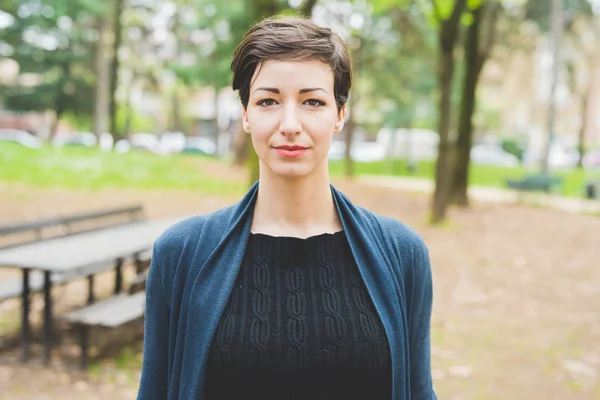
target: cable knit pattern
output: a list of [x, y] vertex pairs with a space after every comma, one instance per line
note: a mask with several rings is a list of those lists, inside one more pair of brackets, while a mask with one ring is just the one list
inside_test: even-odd
[[389, 346], [383, 327], [358, 270], [343, 232], [324, 234], [304, 239], [252, 234], [235, 284], [212, 341], [208, 363], [206, 398], [210, 400], [245, 399], [311, 400], [358, 399], [381, 400], [391, 398], [391, 380]]

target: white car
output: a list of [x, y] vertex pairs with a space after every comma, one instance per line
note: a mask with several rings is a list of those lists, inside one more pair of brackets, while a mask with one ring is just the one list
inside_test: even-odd
[[127, 139], [122, 139], [117, 142], [114, 147], [114, 151], [121, 154], [126, 153], [133, 149], [146, 151], [161, 155], [169, 154], [168, 152], [161, 144], [160, 140], [156, 135], [148, 133], [137, 133], [131, 135], [129, 140]]
[[[386, 157], [386, 150], [384, 146], [377, 142], [356, 142], [352, 144], [351, 157], [354, 161], [363, 162], [371, 162], [384, 160]], [[338, 141], [333, 141], [328, 154], [328, 158], [331, 160], [340, 160], [344, 159], [346, 146], [344, 142]]]
[[509, 167], [515, 167], [519, 165], [520, 161], [516, 156], [505, 151], [499, 147], [488, 145], [476, 145], [471, 148], [470, 155], [471, 160], [474, 164], [483, 165], [487, 165]]
[[345, 156], [345, 151], [346, 147], [344, 142], [336, 140], [337, 141], [332, 141], [331, 146], [328, 153], [328, 158], [331, 160], [343, 160]]
[[180, 151], [183, 153], [189, 153], [210, 155], [214, 155], [216, 152], [216, 147], [215, 143], [211, 140], [207, 138], [203, 137], [187, 137], [184, 148]]
[[372, 162], [384, 160], [386, 157], [386, 148], [382, 144], [375, 142], [361, 142], [352, 145], [351, 152], [351, 156], [353, 160], [360, 162]]
[[25, 147], [32, 148], [38, 148], [42, 145], [40, 139], [26, 131], [17, 129], [0, 129], [0, 141], [4, 141], [17, 143]]
[[68, 133], [58, 135], [52, 140], [52, 144], [54, 147], [73, 146], [94, 147], [97, 143], [97, 138], [93, 133], [89, 132], [70, 132]]

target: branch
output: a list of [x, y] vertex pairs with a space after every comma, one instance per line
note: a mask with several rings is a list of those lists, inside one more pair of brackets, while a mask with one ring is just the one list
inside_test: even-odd
[[459, 23], [460, 19], [466, 4], [466, 0], [456, 0], [456, 2], [451, 14], [448, 20], [448, 23], [452, 25], [457, 24]]
[[300, 9], [301, 14], [307, 17], [311, 17], [312, 15], [313, 9], [315, 6], [318, 0], [305, 0], [303, 4]]
[[433, 7], [434, 14], [437, 20], [441, 22], [442, 20], [440, 11], [439, 6], [437, 0], [431, 0]]
[[452, 49], [455, 43], [457, 35], [458, 35], [460, 19], [466, 4], [466, 0], [455, 0], [454, 7], [450, 16], [447, 20], [440, 20], [441, 24], [440, 31], [439, 33], [442, 44], [446, 49]]
[[487, 24], [487, 35], [485, 36], [486, 40], [479, 52], [478, 57], [482, 64], [487, 60], [494, 45], [496, 39], [497, 29], [497, 22], [502, 8], [500, 3], [496, 1], [495, 1], [487, 6], [481, 6], [485, 7], [482, 11], [488, 13], [489, 19]]

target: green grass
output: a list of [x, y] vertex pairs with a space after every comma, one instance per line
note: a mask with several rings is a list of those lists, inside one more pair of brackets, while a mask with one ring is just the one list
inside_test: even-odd
[[[409, 173], [404, 160], [392, 160], [386, 161], [367, 163], [355, 163], [355, 171], [357, 175], [389, 175], [430, 179], [434, 179], [434, 170], [435, 166], [433, 161], [423, 161], [419, 162], [415, 172]], [[495, 187], [503, 189], [507, 189], [505, 183], [506, 179], [517, 179], [531, 173], [538, 173], [538, 171], [529, 169], [522, 167], [508, 168], [504, 167], [472, 165], [470, 169], [470, 184], [475, 185]], [[585, 182], [585, 171], [577, 169], [568, 171], [552, 171], [553, 174], [563, 177], [563, 189], [562, 194], [568, 196], [582, 196]], [[343, 176], [345, 172], [345, 165], [343, 161], [333, 161], [329, 163], [332, 176]]]
[[[242, 194], [247, 187], [247, 182], [229, 181], [211, 173], [211, 168], [218, 167], [218, 161], [210, 161], [196, 155], [179, 155], [161, 156], [144, 152], [132, 152], [125, 154], [103, 153], [98, 150], [78, 147], [55, 149], [47, 146], [40, 149], [30, 149], [9, 143], [0, 143], [0, 181], [14, 182], [41, 187], [58, 187], [95, 190], [107, 188], [154, 189], [172, 189], [199, 190], [206, 193], [233, 194]], [[434, 163], [425, 161], [418, 164], [415, 172], [409, 173], [403, 160], [394, 160], [368, 163], [355, 163], [356, 175], [390, 175], [434, 179]], [[470, 184], [476, 185], [506, 188], [505, 183], [506, 178], [518, 178], [533, 172], [522, 167], [510, 168], [483, 166], [471, 166]], [[582, 196], [585, 179], [585, 172], [580, 170], [552, 172], [564, 178], [563, 194], [569, 196]], [[330, 169], [332, 176], [343, 176], [345, 172], [344, 161], [330, 161]]]
[[197, 156], [184, 155], [163, 156], [142, 152], [132, 152], [125, 154], [103, 153], [98, 150], [76, 147], [57, 149], [49, 147], [38, 149], [30, 149], [9, 143], [0, 143], [0, 181], [14, 182], [41, 187], [58, 187], [95, 190], [108, 188], [200, 190], [207, 193], [232, 194], [242, 193], [245, 187], [243, 183], [225, 180], [211, 175], [210, 166], [215, 164], [204, 162]]

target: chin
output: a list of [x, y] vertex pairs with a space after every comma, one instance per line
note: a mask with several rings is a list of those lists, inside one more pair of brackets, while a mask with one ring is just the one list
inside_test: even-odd
[[305, 165], [272, 165], [269, 169], [272, 173], [281, 178], [286, 179], [294, 180], [304, 178], [311, 175], [312, 170]]

